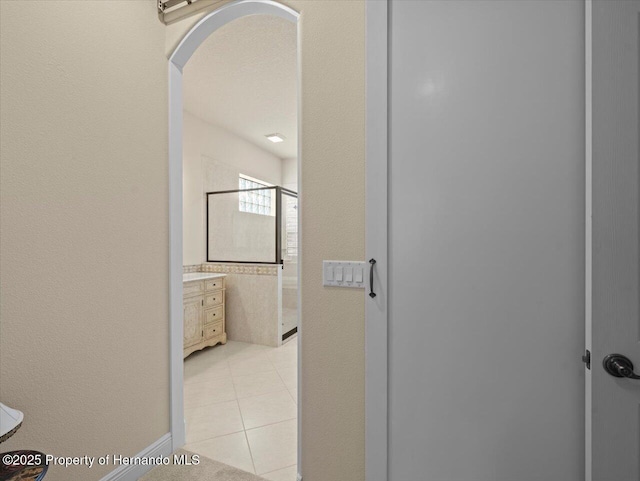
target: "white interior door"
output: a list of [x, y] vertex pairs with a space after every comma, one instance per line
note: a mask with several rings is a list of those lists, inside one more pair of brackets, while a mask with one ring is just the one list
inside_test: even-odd
[[581, 359], [584, 347], [584, 145], [584, 3], [580, 1], [421, 1], [389, 0], [389, 121], [388, 474], [389, 481], [581, 481], [584, 477], [584, 369]]
[[592, 210], [592, 316], [591, 419], [592, 435], [591, 460], [593, 481], [637, 481], [640, 477], [640, 381], [611, 376], [603, 369], [603, 359], [610, 354], [622, 354], [636, 364], [636, 372], [640, 374], [639, 247], [639, 154], [638, 141], [640, 129], [638, 118], [640, 105], [639, 84], [640, 1], [594, 0], [592, 4], [592, 168]]

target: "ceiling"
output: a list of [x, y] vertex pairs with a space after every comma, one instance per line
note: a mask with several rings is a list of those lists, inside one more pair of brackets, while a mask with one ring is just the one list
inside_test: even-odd
[[[183, 70], [184, 100], [185, 110], [206, 121], [220, 126], [283, 159], [297, 157], [297, 98], [296, 25], [278, 17], [267, 15], [252, 15], [235, 20], [217, 30], [198, 48]], [[265, 134], [279, 133], [285, 136], [285, 141], [275, 144], [266, 139]]]

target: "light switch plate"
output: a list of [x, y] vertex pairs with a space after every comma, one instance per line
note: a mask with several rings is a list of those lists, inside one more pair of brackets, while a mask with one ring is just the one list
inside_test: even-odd
[[[323, 263], [323, 286], [356, 288], [365, 288], [365, 283], [366, 275], [365, 271], [367, 267], [365, 262], [357, 261], [335, 261], [325, 260]], [[337, 274], [342, 272], [342, 276]]]

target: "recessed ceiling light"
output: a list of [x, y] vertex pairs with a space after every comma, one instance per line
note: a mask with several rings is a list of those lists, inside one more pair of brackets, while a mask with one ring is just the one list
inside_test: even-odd
[[284, 141], [285, 137], [281, 134], [277, 133], [272, 133], [274, 134], [270, 134], [266, 135], [267, 139], [274, 143], [278, 143]]

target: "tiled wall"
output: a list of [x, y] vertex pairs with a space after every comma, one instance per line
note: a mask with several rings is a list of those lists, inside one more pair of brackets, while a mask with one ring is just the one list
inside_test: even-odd
[[279, 334], [278, 327], [281, 321], [282, 303], [282, 293], [280, 288], [279, 275], [281, 271], [281, 265], [246, 264], [206, 263], [182, 267], [184, 273], [201, 272], [227, 273], [226, 282], [225, 316], [228, 339], [270, 346], [279, 346]]
[[209, 272], [231, 274], [266, 275], [273, 276], [277, 276], [282, 267], [278, 265], [250, 264], [215, 263], [205, 263], [195, 265], [183, 266], [183, 273], [204, 272]]

